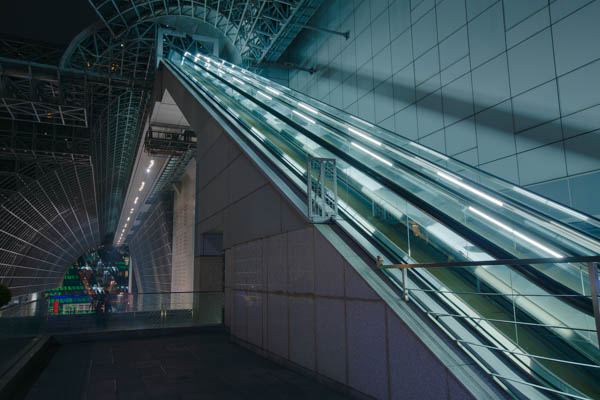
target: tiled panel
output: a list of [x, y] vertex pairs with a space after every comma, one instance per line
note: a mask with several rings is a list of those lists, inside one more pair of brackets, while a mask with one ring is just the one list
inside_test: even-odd
[[475, 147], [477, 143], [474, 119], [471, 117], [458, 122], [445, 128], [446, 142], [446, 148], [449, 155], [454, 155]]
[[467, 30], [466, 25], [442, 41], [439, 46], [440, 60], [440, 65], [441, 69], [444, 69], [466, 56], [469, 52], [469, 47]]
[[421, 84], [429, 79], [439, 72], [439, 52], [437, 47], [433, 47], [416, 60], [414, 64], [415, 70], [415, 81], [417, 86]]
[[465, 0], [444, 0], [437, 5], [437, 9], [436, 13], [437, 15], [438, 37], [441, 41], [466, 23]]
[[466, 0], [467, 18], [471, 20], [483, 12], [489, 7], [494, 4], [498, 2], [498, 0]]
[[387, 397], [386, 337], [386, 332], [381, 328], [385, 326], [385, 307], [382, 302], [354, 301], [347, 301], [347, 322], [349, 385], [368, 395], [382, 399]]
[[552, 19], [552, 22], [555, 23], [581, 8], [597, 0], [556, 0], [550, 3], [550, 7]]
[[412, 53], [412, 38], [411, 31], [407, 30], [401, 35], [395, 39], [391, 42], [392, 62], [392, 67], [394, 72], [398, 71], [403, 68], [407, 65], [412, 62], [413, 58]]
[[290, 297], [289, 300], [290, 358], [294, 362], [306, 368], [313, 370], [315, 369], [315, 337], [314, 333], [315, 327], [315, 312], [314, 299], [306, 297]]
[[473, 70], [472, 74], [475, 111], [479, 111], [504, 101], [510, 97], [510, 88], [508, 72], [508, 67], [506, 55], [504, 53]]
[[467, 74], [446, 86], [442, 89], [443, 97], [444, 123], [446, 126], [473, 115], [473, 93], [471, 81], [471, 75]]
[[521, 0], [503, 0], [504, 5], [506, 25], [507, 30], [527, 18], [532, 16], [539, 10], [547, 6], [548, 4], [548, 0], [529, 0], [525, 1]]
[[373, 58], [373, 72], [374, 86], [378, 86], [379, 83], [384, 81], [391, 77], [392, 73], [391, 51], [389, 43], [377, 54]]
[[[435, 148], [472, 165], [478, 166], [513, 182], [524, 184], [542, 179], [563, 180], [571, 175], [598, 171], [597, 157], [582, 152], [578, 141], [567, 141], [600, 128], [600, 41], [594, 39], [600, 36], [600, 0], [365, 0], [339, 1], [322, 6], [313, 21], [315, 25], [350, 32], [349, 39], [304, 30], [288, 49], [289, 59], [300, 60], [302, 65], [325, 67], [317, 74], [289, 71], [289, 85], [404, 136]], [[562, 143], [566, 162], [543, 172], [519, 171], [525, 165], [536, 169], [532, 156], [552, 150], [555, 143]]]
[[288, 350], [288, 297], [276, 294], [268, 294], [268, 313], [267, 317], [268, 321], [268, 337], [269, 339], [268, 350], [282, 357], [287, 358], [289, 353]]
[[286, 234], [273, 236], [263, 240], [263, 257], [264, 269], [267, 275], [267, 287], [269, 291], [281, 291], [287, 289], [287, 245]]
[[600, 2], [595, 1], [566, 18], [556, 23], [553, 29], [554, 41], [556, 52], [556, 65], [558, 74], [563, 74], [594, 60], [597, 59], [600, 52], [600, 41], [591, 39], [600, 37], [600, 24], [597, 23], [600, 16]]
[[576, 174], [600, 169], [600, 131], [596, 131], [589, 133], [572, 138], [565, 141], [565, 147], [568, 166], [569, 174]]
[[566, 115], [600, 104], [600, 80], [596, 78], [600, 75], [600, 60], [573, 71], [559, 78], [559, 89], [561, 94], [560, 101], [562, 115]]
[[508, 51], [508, 58], [512, 96], [516, 95], [554, 78], [555, 76], [552, 40], [550, 29], [546, 29], [513, 48]]
[[316, 300], [316, 334], [317, 362], [318, 372], [326, 376], [339, 382], [346, 383], [346, 364], [345, 305], [343, 299], [334, 299], [318, 297]]
[[435, 45], [437, 41], [436, 17], [435, 10], [432, 9], [421, 19], [413, 25], [412, 29], [414, 53], [414, 57], [419, 57]]
[[420, 143], [434, 150], [444, 153], [446, 148], [444, 132], [442, 131], [438, 131], [427, 136], [419, 140]]
[[560, 114], [559, 109], [558, 94], [555, 80], [523, 93], [513, 98], [513, 106], [515, 131], [518, 132], [559, 118]]
[[[373, 54], [377, 54], [380, 51], [388, 44], [390, 39], [389, 13], [382, 13], [372, 22], [372, 48]], [[380, 0], [376, 3], [383, 3], [385, 2]]]
[[565, 138], [571, 137], [583, 133], [589, 132], [600, 128], [600, 105], [598, 105], [572, 114], [562, 118], [563, 134]]
[[518, 160], [521, 184], [526, 185], [539, 182], [546, 181], [557, 178], [563, 177], [566, 173], [564, 152], [562, 142], [556, 143], [518, 154]]
[[600, 218], [600, 202], [597, 201], [600, 196], [600, 172], [594, 172], [596, 173], [587, 174], [570, 178], [569, 181], [572, 202], [572, 206], [576, 209], [584, 210], [589, 214]]
[[439, 91], [424, 98], [417, 103], [418, 127], [419, 137], [425, 136], [443, 127], [443, 118], [441, 96], [441, 92]]
[[529, 18], [523, 21], [517, 25], [509, 29], [506, 34], [507, 43], [507, 47], [511, 48], [538, 32], [546, 28], [550, 25], [550, 15], [548, 7], [544, 7], [539, 11]]
[[469, 23], [469, 36], [471, 60], [472, 67], [475, 67], [496, 56], [503, 51], [505, 51], [505, 37], [502, 14], [502, 4], [498, 3], [481, 14]]
[[412, 64], [411, 64], [394, 74], [392, 82], [393, 86], [394, 105], [394, 109], [396, 112], [404, 109], [415, 102], [415, 89], [414, 68]]
[[293, 292], [297, 292], [304, 293], [314, 291], [314, 252], [313, 227], [295, 231], [288, 232], [287, 251], [288, 277], [288, 289]]
[[537, 147], [538, 147], [562, 140], [562, 133], [560, 121], [558, 120], [529, 129], [520, 133], [515, 136], [517, 149], [517, 152], [527, 151]]
[[516, 156], [510, 156], [501, 159], [484, 164], [481, 164], [479, 167], [483, 170], [489, 173], [499, 177], [512, 183], [519, 184], [518, 169], [517, 161]]
[[550, 182], [528, 186], [527, 189], [528, 189], [538, 194], [565, 205], [570, 206], [571, 202], [569, 192], [569, 183], [567, 179], [563, 179]]
[[[423, 351], [421, 342], [400, 320], [392, 311], [386, 308], [388, 336], [392, 338], [401, 338], [401, 340], [391, 340], [389, 348], [390, 379], [391, 399], [444, 399], [449, 398], [446, 375], [447, 370], [435, 357], [430, 351]], [[427, 375], [420, 373], [420, 371], [428, 371]], [[420, 382], [416, 385], [410, 382]]]
[[515, 153], [515, 144], [512, 126], [513, 122], [510, 102], [507, 101], [476, 115], [476, 121], [479, 155], [479, 161], [483, 163], [507, 156]]

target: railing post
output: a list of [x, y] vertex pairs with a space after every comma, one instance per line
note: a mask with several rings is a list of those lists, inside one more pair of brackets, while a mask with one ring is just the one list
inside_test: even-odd
[[600, 348], [600, 312], [598, 298], [598, 292], [599, 286], [598, 277], [597, 262], [588, 262], [588, 270], [590, 282], [590, 287], [592, 299], [593, 309], [597, 336], [598, 342]]
[[403, 297], [405, 301], [408, 301], [408, 293], [406, 287], [407, 274], [407, 270], [403, 268], [402, 273], [402, 285]]

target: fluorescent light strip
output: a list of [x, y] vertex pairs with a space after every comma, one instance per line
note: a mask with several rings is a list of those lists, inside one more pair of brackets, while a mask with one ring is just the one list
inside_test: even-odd
[[350, 115], [350, 119], [351, 118], [359, 122], [371, 127], [374, 127], [374, 125], [372, 125], [372, 124], [368, 122], [358, 118], [352, 115]]
[[134, 204], [138, 204], [137, 203], [139, 199], [139, 196], [137, 196], [134, 200]]
[[144, 188], [145, 184], [144, 180], [141, 184], [140, 189], [139, 187], [139, 191], [142, 191]]
[[351, 146], [352, 145], [356, 147], [362, 151], [368, 154], [374, 158], [391, 167], [393, 164], [389, 161], [377, 155], [365, 148], [354, 142], [351, 142]]
[[271, 97], [260, 91], [257, 91], [257, 94], [262, 96], [268, 99], [268, 100], [272, 100], [272, 97]]
[[265, 86], [266, 90], [276, 95], [281, 95], [281, 92], [278, 91], [268, 86]]
[[451, 176], [445, 173], [438, 171], [437, 175], [463, 188], [489, 201], [501, 207], [504, 206], [502, 202], [470, 186]]
[[134, 211], [134, 208], [131, 208], [130, 213], [131, 215]]
[[470, 210], [478, 215], [511, 233], [544, 251], [554, 257], [559, 258], [565, 257], [564, 256], [552, 250], [536, 241], [521, 233], [513, 229], [488, 215], [473, 207], [469, 205], [469, 210]]
[[303, 103], [299, 102], [297, 104], [301, 107], [312, 113], [316, 115], [320, 114], [319, 113], [317, 110]]
[[264, 141], [267, 138], [264, 135], [255, 128], [253, 127], [251, 127], [251, 129], [260, 139]]
[[375, 144], [380, 147], [382, 143], [376, 140], [357, 130], [353, 128], [349, 127], [348, 126], [348, 130], [353, 133]]
[[435, 156], [440, 158], [444, 160], [448, 160], [450, 159], [446, 156], [438, 152], [421, 145], [415, 142], [409, 142], [409, 145], [411, 145], [420, 149]]
[[244, 85], [246, 84], [242, 81], [234, 77], [232, 79], [238, 83], [242, 85]]
[[299, 116], [309, 122], [314, 124], [315, 122], [314, 120], [299, 112], [295, 110], [292, 110], [293, 113]]

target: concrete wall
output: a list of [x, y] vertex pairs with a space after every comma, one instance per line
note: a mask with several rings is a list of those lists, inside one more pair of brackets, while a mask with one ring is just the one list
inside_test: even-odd
[[366, 283], [355, 270], [316, 228], [312, 226], [233, 246], [227, 250], [225, 283], [227, 298], [225, 321], [234, 336], [269, 356], [295, 364], [323, 378], [352, 388], [351, 393], [368, 395], [380, 399], [424, 399], [473, 398], [455, 377], [452, 370], [466, 366], [462, 360], [445, 366], [427, 349], [419, 339]]
[[316, 74], [292, 70], [289, 74], [289, 86], [458, 159], [584, 212], [600, 217], [600, 203], [594, 200], [600, 193], [600, 48], [597, 44], [600, 31], [600, 1], [574, 0], [327, 0], [309, 24], [339, 31], [350, 31], [349, 41], [339, 36], [304, 30], [283, 55], [291, 62], [322, 69]]

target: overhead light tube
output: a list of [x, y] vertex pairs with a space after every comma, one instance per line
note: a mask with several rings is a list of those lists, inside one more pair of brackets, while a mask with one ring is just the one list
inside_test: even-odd
[[350, 142], [352, 146], [356, 147], [367, 154], [385, 164], [391, 167], [393, 164], [389, 161], [383, 158], [354, 142]]

